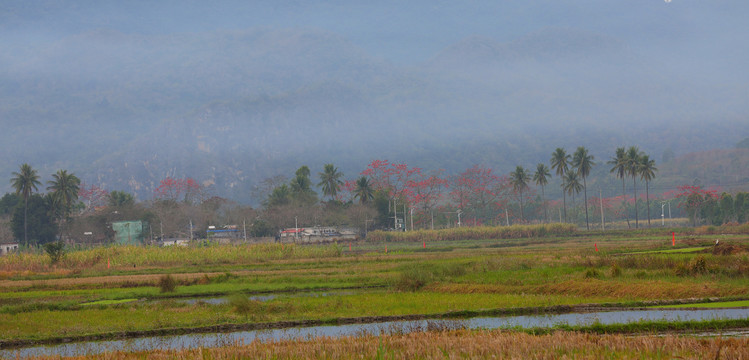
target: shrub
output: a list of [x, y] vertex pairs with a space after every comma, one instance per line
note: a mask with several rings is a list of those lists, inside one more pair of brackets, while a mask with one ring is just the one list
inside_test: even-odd
[[596, 269], [588, 269], [585, 274], [585, 278], [600, 278], [601, 275], [600, 274]]
[[618, 265], [616, 264], [612, 264], [610, 269], [610, 273], [611, 277], [617, 277], [621, 276], [622, 272]]
[[434, 274], [430, 270], [420, 266], [412, 266], [402, 271], [396, 281], [395, 286], [398, 290], [405, 291], [416, 291], [434, 280]]
[[159, 282], [158, 284], [161, 292], [164, 293], [170, 293], [175, 291], [177, 283], [175, 279], [169, 274], [167, 274], [160, 277]]
[[691, 273], [696, 275], [697, 274], [703, 274], [708, 272], [707, 265], [707, 263], [704, 257], [700, 255], [691, 260], [688, 267]]
[[234, 312], [238, 314], [246, 317], [250, 315], [258, 315], [262, 313], [262, 305], [260, 301], [250, 299], [246, 296], [237, 294], [239, 295], [234, 295], [229, 298], [229, 304]]
[[56, 242], [51, 242], [44, 244], [44, 249], [49, 257], [52, 264], [56, 264], [64, 257], [65, 253], [65, 245], [63, 241], [54, 241]]

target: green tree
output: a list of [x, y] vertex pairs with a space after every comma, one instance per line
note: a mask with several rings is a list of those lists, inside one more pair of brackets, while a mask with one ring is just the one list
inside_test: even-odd
[[321, 180], [318, 186], [321, 186], [323, 194], [330, 197], [332, 201], [337, 194], [338, 191], [343, 183], [340, 179], [343, 175], [343, 173], [338, 172], [337, 168], [332, 164], [324, 164], [324, 171], [319, 174]]
[[[615, 156], [610, 160], [606, 163], [612, 165], [610, 173], [615, 173], [617, 178], [620, 178], [622, 182], [622, 192], [624, 200], [623, 207], [626, 203], [626, 196], [625, 179], [627, 176], [627, 152], [624, 147], [620, 147], [616, 149]], [[630, 225], [627, 211], [624, 211], [625, 217], [629, 229]]]
[[649, 182], [655, 178], [655, 174], [658, 170], [655, 164], [655, 160], [649, 158], [649, 156], [645, 154], [641, 154], [639, 161], [639, 168], [638, 170], [641, 180], [644, 180], [646, 184], [646, 202], [647, 206], [648, 226], [649, 228], [651, 225], [650, 218], [649, 191]]
[[118, 191], [116, 190], [111, 192], [108, 196], [108, 205], [112, 207], [122, 208], [123, 207], [128, 207], [134, 205], [134, 198], [132, 194], [122, 191]]
[[366, 204], [370, 202], [374, 199], [374, 191], [367, 177], [363, 176], [356, 181], [355, 195], [354, 198], [358, 198], [361, 204]]
[[749, 204], [746, 200], [747, 194], [748, 193], [742, 192], [737, 193], [734, 201], [734, 205], [736, 216], [737, 222], [742, 223], [746, 220], [746, 209]]
[[[28, 244], [44, 244], [50, 242], [55, 241], [58, 228], [52, 213], [51, 206], [52, 202], [48, 196], [42, 196], [38, 194], [31, 195], [23, 208], [17, 207], [11, 219], [11, 229], [16, 239], [22, 239], [25, 235], [29, 240]], [[29, 227], [24, 228], [25, 224]]]
[[573, 156], [573, 166], [578, 174], [583, 180], [584, 200], [585, 205], [586, 221], [586, 227], [589, 231], [589, 220], [587, 198], [587, 190], [586, 179], [595, 163], [594, 161], [594, 156], [588, 154], [588, 150], [583, 146], [578, 147]]
[[11, 215], [16, 207], [22, 202], [22, 198], [18, 194], [14, 193], [6, 193], [0, 200], [0, 216]]
[[[564, 176], [569, 170], [570, 157], [563, 148], [557, 148], [552, 154], [551, 162], [551, 167], [560, 178], [564, 179]], [[566, 203], [566, 191], [564, 181], [562, 181], [561, 187], [563, 191], [563, 204], [564, 218], [567, 222]]]
[[536, 171], [533, 176], [533, 180], [536, 184], [540, 186], [542, 191], [542, 200], [544, 207], [545, 221], [547, 222], [549, 221], [546, 201], [545, 202], [544, 188], [548, 183], [548, 178], [551, 177], [550, 171], [548, 167], [542, 163], [538, 163]]
[[635, 212], [636, 228], [640, 227], [639, 226], [638, 219], [637, 197], [636, 178], [639, 174], [640, 164], [640, 158], [641, 154], [639, 150], [636, 146], [631, 146], [627, 151], [626, 170], [628, 175], [632, 177], [633, 181]]
[[515, 171], [510, 173], [510, 180], [513, 186], [513, 189], [519, 193], [521, 216], [521, 222], [525, 221], [524, 220], [523, 207], [523, 190], [527, 189], [530, 178], [528, 174], [525, 169], [521, 166], [517, 166]]
[[269, 208], [286, 205], [291, 202], [291, 192], [289, 188], [285, 183], [273, 189], [265, 203], [266, 207]]
[[309, 205], [314, 204], [317, 200], [316, 193], [311, 188], [310, 171], [307, 166], [301, 166], [296, 172], [296, 176], [291, 180], [290, 184], [291, 196], [294, 202], [300, 205]]
[[13, 172], [13, 177], [11, 180], [11, 184], [17, 195], [21, 195], [24, 200], [24, 210], [23, 233], [24, 245], [28, 246], [28, 223], [27, 219], [28, 215], [28, 201], [34, 191], [38, 191], [38, 187], [41, 183], [38, 176], [37, 171], [32, 168], [29, 164], [25, 163], [21, 165], [19, 172]]
[[725, 192], [721, 194], [719, 205], [720, 205], [720, 213], [723, 223], [731, 222], [735, 217], [734, 201], [733, 197], [729, 194]]

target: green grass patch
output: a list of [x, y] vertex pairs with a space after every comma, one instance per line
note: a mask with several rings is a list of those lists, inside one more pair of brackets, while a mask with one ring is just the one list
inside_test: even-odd
[[713, 302], [706, 303], [686, 304], [671, 305], [663, 306], [653, 306], [653, 308], [724, 308], [745, 307], [749, 307], [749, 300], [744, 300], [740, 301]]
[[81, 304], [82, 306], [103, 305], [112, 305], [128, 303], [138, 301], [138, 299], [121, 299], [119, 300], [102, 300], [90, 302], [85, 303]]
[[625, 253], [628, 254], [658, 254], [681, 253], [689, 253], [700, 252], [705, 250], [710, 247], [690, 247], [688, 248], [677, 248], [673, 249], [655, 250], [649, 251], [633, 252]]

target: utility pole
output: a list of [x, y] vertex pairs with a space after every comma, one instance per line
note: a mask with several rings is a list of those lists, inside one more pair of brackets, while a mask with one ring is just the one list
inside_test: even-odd
[[247, 242], [246, 225], [246, 219], [244, 219], [243, 222], [243, 232], [245, 244]]

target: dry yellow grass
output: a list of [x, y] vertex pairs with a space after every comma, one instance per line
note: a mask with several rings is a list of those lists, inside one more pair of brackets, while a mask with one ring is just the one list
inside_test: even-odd
[[284, 359], [430, 359], [434, 358], [451, 359], [483, 359], [492, 358], [515, 359], [635, 359], [651, 358], [706, 359], [749, 359], [749, 339], [698, 338], [669, 335], [660, 337], [652, 336], [600, 335], [581, 333], [558, 332], [546, 335], [536, 335], [507, 331], [479, 331], [457, 330], [453, 331], [411, 333], [403, 335], [392, 335], [334, 338], [319, 338], [297, 341], [254, 342], [246, 345], [232, 345], [224, 347], [174, 351], [156, 351], [144, 353], [113, 353], [77, 358], [104, 359]]

